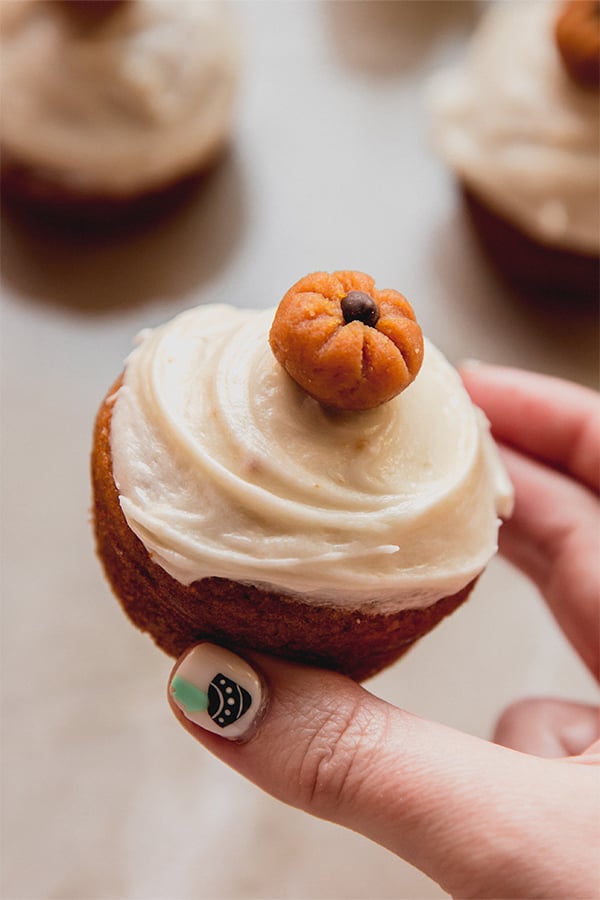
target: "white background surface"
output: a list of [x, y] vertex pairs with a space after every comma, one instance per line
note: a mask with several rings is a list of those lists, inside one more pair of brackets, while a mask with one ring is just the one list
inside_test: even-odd
[[[163, 695], [171, 661], [126, 623], [103, 578], [89, 529], [89, 456], [93, 419], [103, 394], [119, 371], [136, 332], [201, 301], [261, 307], [275, 304], [294, 280], [315, 269], [358, 268], [408, 295], [426, 332], [454, 363], [465, 356], [497, 361], [597, 384], [597, 327], [591, 315], [530, 307], [511, 296], [482, 261], [463, 218], [452, 180], [429, 146], [423, 86], [429, 71], [458, 53], [480, 10], [476, 3], [279, 2], [252, 0], [237, 5], [244, 48], [244, 75], [231, 153], [190, 204], [142, 233], [86, 243], [36, 236], [8, 220], [2, 226], [2, 719], [2, 897], [7, 898], [427, 898], [444, 896], [436, 885], [382, 849], [348, 832], [281, 806], [209, 756], [174, 722]], [[504, 705], [528, 693], [594, 699], [594, 688], [532, 587], [500, 560], [493, 561], [471, 600], [401, 661], [368, 684], [369, 690], [412, 711], [486, 737]]]

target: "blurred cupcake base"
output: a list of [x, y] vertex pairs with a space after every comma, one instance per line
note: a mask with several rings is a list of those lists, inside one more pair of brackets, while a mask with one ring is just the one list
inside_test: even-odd
[[475, 237], [486, 256], [500, 277], [519, 293], [532, 299], [588, 305], [598, 302], [600, 291], [600, 259], [597, 255], [585, 254], [539, 242], [495, 212], [471, 189], [463, 183], [461, 187], [462, 197]]
[[149, 223], [177, 208], [193, 197], [226, 157], [227, 151], [223, 149], [210, 160], [196, 170], [169, 182], [141, 192], [113, 194], [80, 188], [76, 183], [68, 184], [46, 172], [12, 160], [7, 153], [1, 153], [0, 182], [2, 204], [9, 213], [40, 228], [58, 228], [65, 231], [83, 231], [92, 233], [107, 230], [114, 231]]

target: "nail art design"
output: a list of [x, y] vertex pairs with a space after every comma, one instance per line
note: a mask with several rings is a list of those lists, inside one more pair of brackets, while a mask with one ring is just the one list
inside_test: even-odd
[[219, 673], [209, 686], [209, 703], [208, 712], [212, 719], [222, 727], [226, 727], [239, 719], [252, 704], [252, 698], [248, 691], [232, 680]]
[[211, 644], [206, 643], [195, 646], [183, 659], [170, 682], [171, 697], [187, 718], [207, 730], [231, 739], [237, 739], [246, 734], [254, 722], [263, 702], [263, 691], [260, 679], [247, 663], [235, 654]]

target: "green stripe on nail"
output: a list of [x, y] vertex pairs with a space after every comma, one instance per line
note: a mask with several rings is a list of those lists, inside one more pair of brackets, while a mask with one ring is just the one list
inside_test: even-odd
[[203, 711], [208, 708], [209, 701], [208, 694], [176, 674], [171, 683], [171, 688], [173, 696], [177, 703], [184, 708], [186, 712], [194, 712]]

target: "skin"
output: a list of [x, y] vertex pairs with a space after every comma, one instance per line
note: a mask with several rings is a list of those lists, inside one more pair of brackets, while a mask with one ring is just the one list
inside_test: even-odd
[[[175, 715], [192, 736], [227, 764], [283, 802], [352, 829], [377, 842], [425, 872], [454, 897], [588, 897], [600, 895], [600, 722], [597, 709], [563, 700], [526, 699], [505, 710], [490, 742], [414, 716], [379, 699], [343, 676], [255, 656], [249, 657], [269, 685], [269, 705], [253, 735], [244, 743], [233, 743], [196, 727], [172, 704]], [[516, 370], [476, 364], [461, 373], [473, 400], [487, 412], [517, 493], [514, 516], [501, 530], [501, 552], [536, 584], [575, 651], [597, 679], [600, 667], [600, 506], [600, 421], [597, 393], [557, 379]]]

